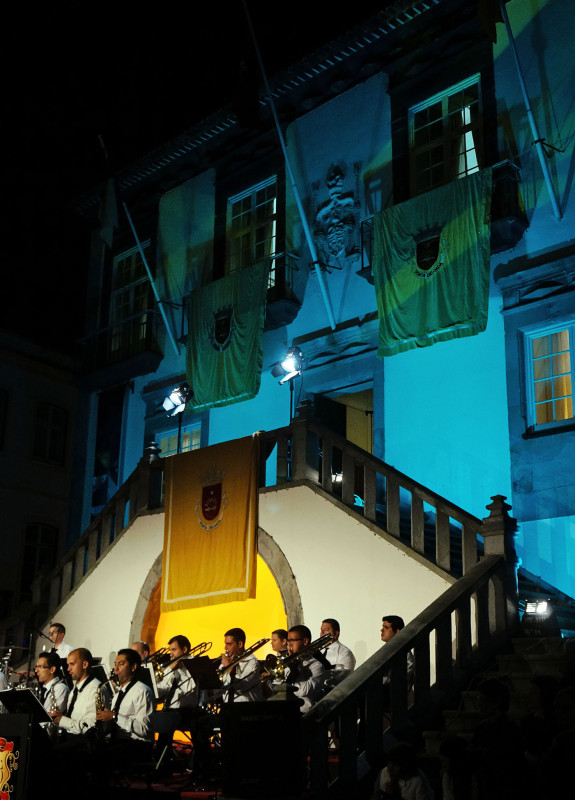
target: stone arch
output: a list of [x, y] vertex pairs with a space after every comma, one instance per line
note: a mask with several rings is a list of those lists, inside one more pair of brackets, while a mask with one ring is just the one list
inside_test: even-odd
[[[279, 588], [286, 613], [288, 627], [300, 623], [303, 618], [303, 609], [300, 594], [294, 574], [284, 553], [272, 537], [260, 527], [258, 533], [258, 553], [271, 571]], [[162, 573], [162, 553], [160, 553], [151, 568], [143, 584], [135, 607], [130, 630], [130, 642], [138, 640], [142, 637], [146, 638], [146, 630], [156, 630], [160, 615], [159, 602], [150, 604], [151, 600], [155, 599], [154, 595], [159, 593], [159, 583]]]

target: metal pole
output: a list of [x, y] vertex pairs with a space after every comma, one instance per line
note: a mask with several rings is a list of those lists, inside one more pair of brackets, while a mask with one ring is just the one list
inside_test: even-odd
[[247, 7], [246, 0], [243, 0], [244, 9], [253, 43], [264, 82], [267, 96], [270, 106], [280, 145], [284, 158], [285, 164], [308, 245], [326, 309], [331, 329], [336, 330], [336, 324], [330, 300], [320, 267], [315, 245], [303, 207], [290, 162], [284, 138], [282, 132], [265, 70]]
[[163, 303], [158, 294], [152, 274], [150, 269], [142, 246], [134, 225], [129, 211], [125, 202], [122, 202], [123, 207], [135, 240], [144, 265], [159, 309], [170, 340], [176, 355], [179, 355], [179, 348], [166, 315]]
[[558, 202], [547, 162], [547, 157], [543, 145], [543, 141], [540, 136], [535, 118], [533, 114], [529, 97], [513, 34], [506, 9], [505, 0], [500, 0], [501, 13], [507, 32], [514, 58], [518, 77], [534, 142], [549, 194], [551, 203], [555, 217], [560, 221], [562, 218], [562, 213]]

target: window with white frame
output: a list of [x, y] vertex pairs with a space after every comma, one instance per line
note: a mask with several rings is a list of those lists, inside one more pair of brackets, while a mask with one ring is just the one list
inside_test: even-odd
[[542, 429], [557, 426], [573, 420], [573, 393], [572, 382], [575, 351], [575, 323], [558, 325], [525, 334], [525, 351], [527, 386], [528, 422], [531, 428]]
[[[112, 353], [117, 352], [127, 353], [138, 352], [151, 333], [152, 316], [150, 312], [151, 304], [151, 287], [139, 248], [135, 247], [114, 258], [113, 283], [111, 302], [111, 333], [110, 346]], [[150, 246], [150, 240], [142, 244], [143, 251]]]
[[[184, 452], [199, 449], [201, 437], [201, 429], [199, 425], [182, 427], [181, 436], [181, 446], [179, 452]], [[167, 457], [178, 453], [178, 432], [175, 428], [174, 430], [162, 432], [158, 437], [157, 442], [161, 450], [160, 457]]]
[[477, 74], [446, 89], [409, 109], [411, 191], [412, 197], [477, 171], [481, 165], [481, 107], [480, 76]]
[[276, 254], [277, 222], [277, 182], [274, 176], [241, 193], [229, 198], [227, 215], [228, 273], [268, 259], [270, 260], [270, 270], [269, 287], [275, 286], [274, 258]]

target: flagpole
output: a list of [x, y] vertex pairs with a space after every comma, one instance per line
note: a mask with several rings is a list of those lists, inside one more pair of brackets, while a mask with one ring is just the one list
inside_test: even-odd
[[562, 213], [558, 202], [547, 162], [547, 158], [546, 154], [533, 112], [516, 46], [514, 37], [506, 9], [505, 0], [500, 0], [500, 5], [502, 18], [506, 28], [511, 48], [513, 53], [518, 77], [534, 142], [550, 198], [552, 208], [555, 216], [558, 220], [562, 220]]
[[132, 218], [125, 202], [123, 200], [122, 205], [131, 229], [150, 282], [155, 299], [159, 309], [171, 343], [174, 350], [175, 355], [179, 356], [179, 348], [166, 315], [163, 302], [160, 298], [156, 288], [154, 280], [146, 258], [145, 253], [135, 228]]
[[301, 200], [292, 169], [284, 138], [282, 133], [273, 98], [268, 81], [267, 76], [247, 7], [246, 0], [243, 0], [243, 5], [254, 47], [263, 79], [266, 92], [284, 159], [285, 164], [294, 195], [296, 203], [316, 274], [327, 313], [331, 329], [336, 330], [336, 324], [331, 303], [319, 262], [317, 252]]

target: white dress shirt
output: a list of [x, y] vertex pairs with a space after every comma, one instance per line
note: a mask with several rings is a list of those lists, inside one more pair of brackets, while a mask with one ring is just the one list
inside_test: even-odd
[[306, 713], [319, 698], [321, 696], [323, 685], [322, 677], [325, 671], [322, 663], [312, 656], [303, 656], [296, 672], [293, 668], [291, 672], [294, 673], [295, 680], [290, 680], [290, 669], [287, 670], [288, 682], [296, 687], [294, 695], [304, 701], [300, 708], [300, 713]]
[[56, 647], [53, 647], [51, 651], [55, 652], [58, 657], [62, 659], [66, 659], [67, 657], [74, 648], [63, 641]]
[[346, 670], [351, 673], [355, 668], [356, 659], [351, 650], [340, 642], [338, 639], [322, 652], [335, 670]]
[[94, 677], [89, 680], [89, 676], [77, 683], [69, 695], [67, 709], [69, 709], [72, 703], [75, 691], [77, 690], [77, 696], [71, 714], [67, 710], [65, 713], [70, 715], [61, 717], [59, 725], [61, 729], [73, 734], [82, 734], [94, 727], [96, 719], [96, 700], [97, 690], [100, 685], [100, 681]]
[[46, 691], [43, 703], [44, 708], [48, 713], [52, 708], [52, 688], [54, 691], [54, 701], [58, 711], [65, 713], [69, 691], [68, 686], [59, 678], [54, 678], [43, 685]]
[[228, 688], [223, 695], [224, 702], [237, 702], [260, 701], [264, 700], [263, 692], [260, 679], [260, 669], [259, 662], [253, 654], [248, 655], [240, 662], [236, 665], [233, 678], [228, 674], [224, 675], [222, 681], [223, 685]]
[[115, 711], [121, 694], [125, 693], [115, 720], [117, 726], [116, 739], [132, 739], [138, 741], [153, 741], [153, 733], [151, 725], [151, 715], [154, 709], [153, 695], [151, 689], [140, 681], [136, 681], [125, 694], [128, 684], [115, 690], [111, 710]]
[[199, 694], [199, 690], [195, 682], [184, 666], [180, 668], [166, 670], [161, 681], [156, 682], [159, 699], [167, 703], [166, 707], [172, 709], [188, 707], [189, 708], [195, 708], [198, 706]]

